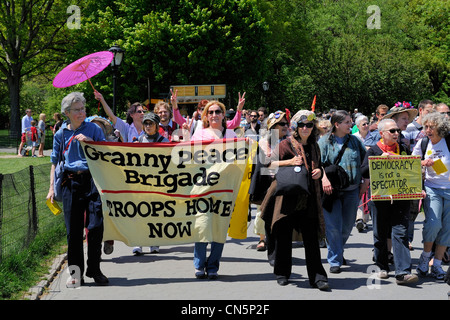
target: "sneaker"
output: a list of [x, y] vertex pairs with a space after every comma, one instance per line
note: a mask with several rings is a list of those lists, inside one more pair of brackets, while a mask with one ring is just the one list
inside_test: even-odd
[[362, 219], [358, 219], [356, 222], [356, 227], [359, 232], [363, 232], [365, 228], [365, 225]]
[[430, 276], [438, 280], [443, 280], [446, 275], [446, 272], [444, 272], [441, 266], [437, 266], [433, 265], [431, 268]]
[[151, 246], [150, 249], [150, 253], [159, 253], [159, 246]]
[[206, 278], [206, 274], [204, 270], [199, 269], [195, 269], [195, 277], [198, 279], [204, 279]]
[[137, 256], [142, 254], [142, 247], [134, 247], [132, 253]]
[[103, 250], [106, 255], [110, 255], [113, 252], [114, 248], [114, 242], [112, 241], [105, 241], [104, 243]]
[[419, 262], [417, 267], [416, 270], [418, 274], [418, 275], [423, 277], [427, 275], [428, 273], [429, 268], [429, 264], [430, 258], [425, 257], [422, 253], [419, 259]]
[[209, 272], [207, 276], [209, 280], [214, 280], [218, 279], [218, 273], [216, 272], [211, 272], [210, 274]]
[[381, 270], [378, 274], [378, 278], [381, 279], [387, 279], [389, 278], [388, 271], [384, 270]]
[[77, 288], [84, 284], [83, 278], [79, 278], [71, 276], [70, 275], [66, 283], [66, 287], [69, 288]]
[[411, 274], [406, 274], [401, 276], [396, 279], [396, 283], [399, 285], [407, 285], [412, 284], [418, 281], [418, 279], [417, 275]]

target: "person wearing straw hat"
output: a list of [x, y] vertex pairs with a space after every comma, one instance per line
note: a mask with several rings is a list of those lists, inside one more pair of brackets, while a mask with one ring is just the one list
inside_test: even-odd
[[[388, 112], [382, 119], [393, 119], [401, 130], [405, 131], [409, 123], [411, 123], [416, 117], [419, 111], [413, 107], [411, 103], [403, 101], [404, 102], [397, 102]], [[370, 136], [366, 138], [364, 144], [366, 147], [370, 147], [377, 144], [376, 143], [382, 138], [378, 130], [374, 130]], [[405, 139], [404, 134], [399, 135], [400, 142], [404, 144], [409, 148], [410, 143], [408, 139]]]
[[263, 136], [259, 142], [259, 146], [257, 155], [256, 164], [252, 176], [251, 184], [249, 189], [249, 193], [251, 196], [251, 201], [256, 204], [256, 212], [254, 233], [260, 236], [260, 239], [256, 247], [256, 251], [265, 251], [266, 249], [264, 222], [261, 218], [260, 202], [262, 201], [273, 178], [273, 173], [268, 171], [268, 169], [264, 167], [268, 163], [272, 153], [281, 141], [287, 137], [288, 133], [289, 120], [285, 112], [279, 110], [270, 114], [267, 121], [267, 130], [266, 135]]

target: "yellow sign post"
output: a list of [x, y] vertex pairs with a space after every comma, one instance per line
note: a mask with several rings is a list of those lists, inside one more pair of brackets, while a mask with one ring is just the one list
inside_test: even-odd
[[388, 200], [401, 200], [422, 199], [422, 177], [420, 156], [370, 156], [369, 161], [370, 184], [372, 199], [373, 201]]

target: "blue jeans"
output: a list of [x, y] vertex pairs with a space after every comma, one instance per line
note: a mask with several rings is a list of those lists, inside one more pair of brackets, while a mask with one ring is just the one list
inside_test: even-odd
[[428, 187], [424, 187], [427, 195], [424, 201], [424, 205], [425, 219], [422, 233], [423, 233], [423, 242], [432, 242], [436, 241], [437, 245], [450, 246], [450, 189], [441, 189]]
[[408, 243], [408, 233], [410, 201], [404, 200], [391, 201], [373, 201], [376, 208], [372, 216], [373, 226], [374, 248], [374, 255], [375, 263], [380, 269], [389, 271], [387, 240], [390, 236], [392, 240], [392, 246], [394, 258], [395, 270], [395, 274], [397, 277], [402, 275], [411, 273], [411, 258]]
[[224, 246], [224, 243], [211, 242], [211, 247], [210, 254], [207, 260], [206, 255], [207, 248], [208, 242], [196, 242], [194, 248], [194, 265], [195, 269], [204, 270], [209, 274], [217, 273], [219, 266]]
[[343, 258], [344, 246], [350, 235], [356, 219], [357, 209], [360, 200], [359, 197], [359, 188], [348, 191], [339, 191], [337, 198], [333, 202], [332, 211], [323, 210], [325, 223], [328, 253], [327, 257], [328, 263], [332, 266], [341, 266], [343, 263]]

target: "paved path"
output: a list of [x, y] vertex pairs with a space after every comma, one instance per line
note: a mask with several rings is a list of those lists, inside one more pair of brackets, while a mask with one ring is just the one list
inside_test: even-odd
[[[102, 270], [111, 282], [107, 287], [96, 286], [90, 278], [85, 278], [86, 286], [68, 289], [65, 285], [68, 274], [66, 268], [54, 280], [44, 296], [39, 297], [44, 300], [76, 300], [80, 299], [121, 300], [274, 300], [308, 300], [313, 299], [336, 300], [358, 300], [362, 299], [377, 300], [447, 300], [450, 286], [430, 278], [423, 278], [414, 286], [401, 286], [396, 284], [392, 271], [388, 280], [377, 280], [372, 277], [372, 230], [361, 233], [354, 229], [346, 247], [345, 256], [348, 263], [340, 274], [328, 274], [331, 291], [323, 292], [309, 287], [306, 271], [303, 248], [296, 244], [293, 254], [293, 272], [289, 285], [282, 287], [276, 283], [272, 270], [266, 259], [266, 252], [258, 252], [254, 249], [258, 239], [253, 233], [253, 224], [249, 225], [247, 240], [228, 239], [224, 249], [218, 280], [198, 280], [194, 278], [193, 261], [193, 244], [162, 247], [159, 254], [145, 254], [141, 256], [132, 256], [133, 249], [116, 240], [114, 251], [111, 255], [103, 255]], [[423, 214], [419, 214], [415, 227], [414, 251], [411, 251], [414, 273], [421, 250], [421, 234]], [[325, 269], [329, 272], [329, 266], [325, 259], [327, 250], [323, 248], [321, 253]], [[445, 271], [449, 266], [444, 266]]]

